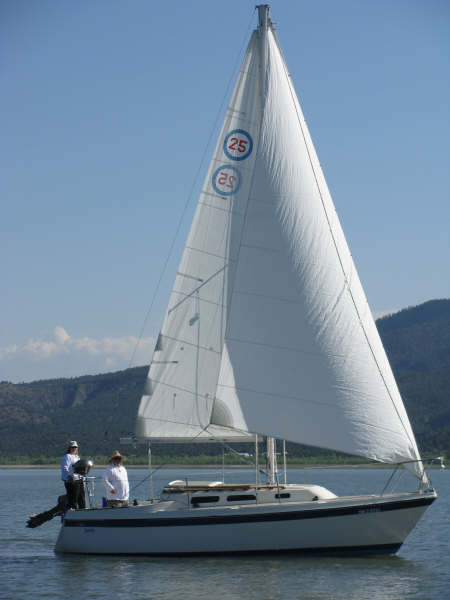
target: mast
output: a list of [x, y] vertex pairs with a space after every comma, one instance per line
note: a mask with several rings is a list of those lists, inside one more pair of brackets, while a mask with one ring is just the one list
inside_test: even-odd
[[260, 84], [262, 107], [262, 116], [264, 112], [266, 89], [267, 56], [267, 33], [270, 23], [270, 9], [269, 5], [265, 4], [263, 5], [258, 5], [258, 26], [260, 37], [260, 43], [259, 47], [260, 51]]
[[275, 485], [278, 481], [278, 471], [276, 453], [276, 442], [275, 438], [268, 436], [266, 442], [267, 464], [267, 483], [270, 485]]
[[152, 458], [151, 443], [149, 440], [147, 447], [148, 460], [149, 480], [149, 500], [153, 503], [153, 479]]
[[[257, 5], [258, 13], [258, 26], [260, 37], [260, 79], [261, 101], [262, 110], [261, 117], [262, 119], [265, 108], [266, 86], [267, 64], [267, 34], [270, 24], [270, 8], [268, 4]], [[266, 454], [267, 484], [274, 485], [277, 478], [277, 470], [276, 453], [275, 449], [276, 443], [273, 437], [267, 436], [266, 441]]]
[[267, 30], [270, 23], [270, 7], [267, 3], [262, 5], [257, 5], [256, 7], [258, 10], [258, 17], [259, 21], [258, 24], [260, 31]]

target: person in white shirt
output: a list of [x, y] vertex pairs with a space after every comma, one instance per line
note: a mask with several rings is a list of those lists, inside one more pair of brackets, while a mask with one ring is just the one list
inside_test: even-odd
[[61, 461], [61, 478], [64, 483], [66, 489], [68, 502], [68, 507], [74, 509], [81, 508], [85, 508], [85, 497], [83, 481], [78, 474], [74, 473], [73, 469], [73, 465], [80, 460], [78, 453], [78, 445], [76, 441], [70, 441], [67, 452], [63, 457]]
[[109, 466], [104, 470], [103, 479], [107, 496], [107, 507], [115, 507], [128, 506], [129, 492], [129, 485], [127, 471], [122, 465], [123, 457], [118, 451], [115, 451], [109, 461]]

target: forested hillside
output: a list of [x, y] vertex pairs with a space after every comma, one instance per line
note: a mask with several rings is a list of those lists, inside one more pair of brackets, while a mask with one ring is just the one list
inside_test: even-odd
[[[65, 379], [47, 380], [24, 384], [0, 383], [0, 463], [19, 457], [36, 460], [60, 456], [68, 439], [77, 439], [83, 455], [96, 456], [105, 455], [118, 446], [119, 436], [127, 436], [132, 432], [137, 408], [148, 367], [138, 367], [119, 372]], [[450, 454], [450, 300], [433, 300], [378, 320], [377, 325], [396, 377], [423, 455]], [[290, 444], [288, 448], [290, 456], [330, 455], [325, 451]], [[204, 454], [203, 444], [184, 447], [164, 447], [164, 453], [189, 454]], [[143, 454], [144, 448], [130, 449], [129, 454]], [[156, 452], [163, 452], [156, 447]]]
[[393, 315], [378, 320], [377, 325], [411, 420], [420, 448], [426, 453], [446, 452], [450, 456], [450, 300], [433, 300], [412, 308], [405, 309]]

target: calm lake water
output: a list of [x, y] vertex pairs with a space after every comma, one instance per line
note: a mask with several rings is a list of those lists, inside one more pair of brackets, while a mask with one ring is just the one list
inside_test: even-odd
[[[28, 515], [41, 512], [55, 505], [57, 497], [64, 492], [58, 470], [0, 469], [0, 598], [11, 600], [55, 599], [140, 600], [151, 598], [166, 600], [178, 598], [234, 600], [239, 599], [275, 600], [282, 599], [327, 600], [399, 600], [405, 598], [432, 600], [448, 598], [450, 583], [450, 471], [431, 471], [431, 477], [440, 497], [428, 510], [397, 555], [361, 558], [282, 556], [245, 557], [173, 558], [55, 555], [53, 549], [60, 524], [58, 517], [34, 530], [25, 527]], [[387, 470], [351, 469], [289, 470], [288, 480], [293, 483], [306, 481], [321, 484], [338, 494], [375, 493], [382, 490], [389, 474]], [[168, 481], [179, 478], [216, 480], [221, 478], [220, 472], [183, 469], [158, 471], [154, 477], [155, 493]], [[148, 474], [145, 470], [130, 469], [129, 474], [132, 496], [142, 500], [148, 497], [148, 482], [138, 485]], [[250, 481], [254, 475], [250, 470], [226, 471], [226, 481]], [[99, 503], [103, 494], [102, 486], [98, 484], [95, 495]], [[415, 489], [414, 481], [408, 480], [407, 490]], [[101, 471], [94, 471], [93, 475], [101, 476]]]

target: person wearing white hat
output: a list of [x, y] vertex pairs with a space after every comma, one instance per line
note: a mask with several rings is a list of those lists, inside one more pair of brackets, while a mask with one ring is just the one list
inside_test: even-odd
[[68, 507], [73, 509], [80, 508], [85, 508], [85, 498], [83, 481], [78, 474], [74, 472], [73, 465], [80, 460], [78, 453], [78, 444], [75, 440], [69, 442], [66, 454], [63, 457], [61, 461], [61, 478], [66, 488], [68, 503]]
[[124, 458], [118, 451], [115, 451], [109, 460], [109, 466], [104, 470], [103, 479], [107, 496], [107, 507], [117, 507], [128, 506], [129, 490], [129, 486], [128, 477], [126, 469], [121, 465]]

